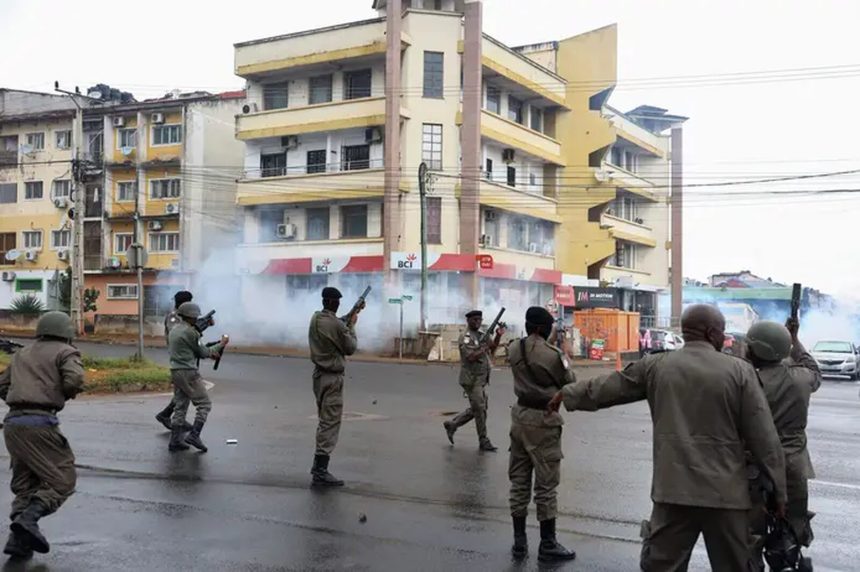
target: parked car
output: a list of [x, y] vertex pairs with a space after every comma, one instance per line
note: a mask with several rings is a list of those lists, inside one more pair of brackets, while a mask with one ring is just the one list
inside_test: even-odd
[[651, 329], [651, 347], [652, 351], [673, 351], [682, 348], [685, 342], [680, 336], [668, 330], [663, 330]]
[[818, 364], [823, 377], [832, 378], [854, 380], [860, 379], [860, 352], [852, 342], [831, 340], [817, 342], [811, 352]]

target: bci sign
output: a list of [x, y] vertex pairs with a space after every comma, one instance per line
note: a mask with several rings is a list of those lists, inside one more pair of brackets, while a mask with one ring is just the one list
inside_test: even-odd
[[420, 268], [421, 264], [420, 259], [415, 253], [410, 253], [401, 259], [396, 260], [398, 270], [399, 269], [407, 269]]

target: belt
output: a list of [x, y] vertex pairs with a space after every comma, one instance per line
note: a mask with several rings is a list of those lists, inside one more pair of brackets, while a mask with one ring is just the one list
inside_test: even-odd
[[545, 397], [537, 397], [519, 396], [517, 402], [520, 406], [531, 409], [542, 410], [546, 410], [551, 398]]
[[11, 407], [10, 408], [8, 415], [21, 414], [28, 414], [24, 412], [35, 410], [44, 412], [49, 415], [56, 415], [57, 409], [54, 407], [36, 404], [17, 404]]

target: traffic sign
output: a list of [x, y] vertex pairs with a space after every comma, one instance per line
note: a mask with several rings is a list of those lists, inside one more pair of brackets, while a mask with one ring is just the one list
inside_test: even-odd
[[388, 303], [393, 304], [401, 304], [403, 303], [402, 299], [398, 298], [389, 298], [388, 301]]
[[414, 298], [413, 297], [412, 295], [402, 295], [402, 300], [410, 301]]

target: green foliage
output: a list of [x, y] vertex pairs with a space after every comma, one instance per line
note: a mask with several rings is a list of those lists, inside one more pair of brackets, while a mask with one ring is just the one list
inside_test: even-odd
[[67, 310], [71, 308], [72, 287], [71, 269], [69, 266], [58, 278], [58, 295], [59, 301], [62, 307]]
[[21, 295], [13, 300], [10, 306], [10, 312], [15, 315], [30, 316], [38, 316], [45, 312], [46, 308], [40, 299], [32, 295]]
[[100, 291], [96, 289], [89, 288], [84, 290], [83, 295], [83, 312], [97, 312], [97, 307], [96, 302], [100, 295]]

